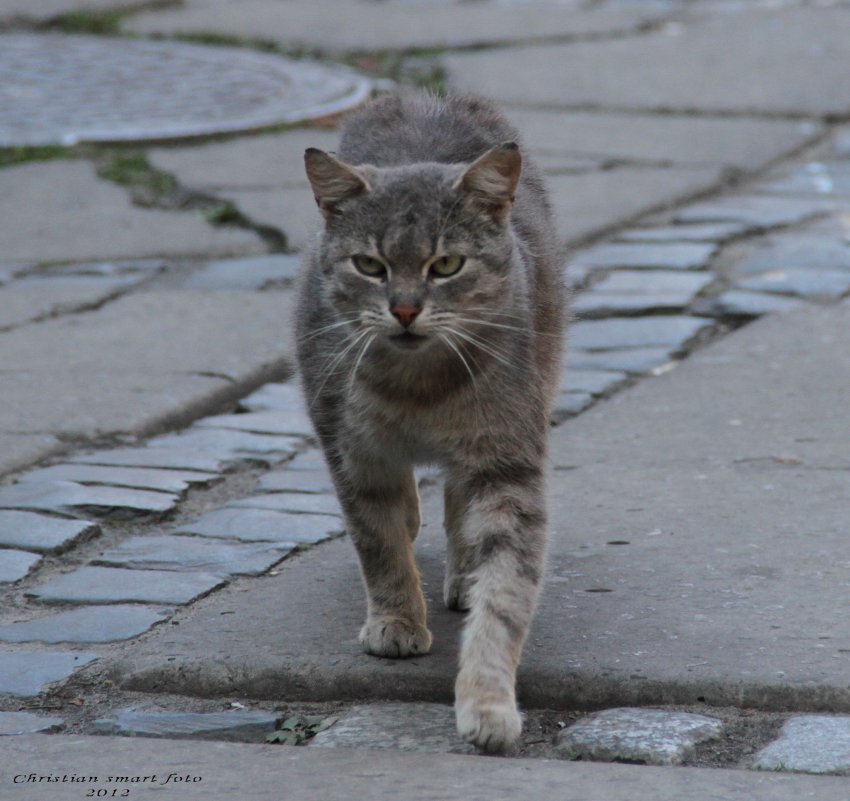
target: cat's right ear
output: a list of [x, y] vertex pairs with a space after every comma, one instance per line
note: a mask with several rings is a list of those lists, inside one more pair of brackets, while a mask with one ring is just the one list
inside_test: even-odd
[[324, 151], [314, 148], [308, 148], [305, 152], [305, 167], [316, 201], [327, 221], [339, 212], [339, 204], [345, 200], [370, 190], [370, 186], [364, 175], [355, 168], [338, 160]]

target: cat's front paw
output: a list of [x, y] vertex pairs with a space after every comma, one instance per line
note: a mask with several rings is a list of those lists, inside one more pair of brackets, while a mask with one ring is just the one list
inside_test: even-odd
[[501, 701], [479, 702], [473, 699], [460, 699], [456, 700], [456, 718], [458, 732], [462, 738], [476, 746], [480, 750], [489, 753], [505, 753], [517, 742], [522, 730], [522, 718], [512, 698]]
[[443, 593], [445, 606], [450, 610], [466, 612], [471, 608], [470, 592], [471, 586], [471, 581], [468, 577], [461, 574], [454, 574], [450, 575], [446, 575]]
[[427, 654], [430, 650], [432, 642], [432, 635], [426, 627], [400, 618], [388, 617], [376, 617], [368, 620], [361, 630], [359, 639], [365, 651], [373, 655], [392, 658], [412, 657]]

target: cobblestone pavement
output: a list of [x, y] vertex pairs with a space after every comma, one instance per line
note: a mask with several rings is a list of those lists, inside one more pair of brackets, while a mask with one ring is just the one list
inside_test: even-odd
[[[176, 323], [200, 302], [210, 314], [230, 313], [226, 298], [234, 297], [265, 332], [285, 317], [298, 259], [240, 244], [243, 253], [159, 254], [130, 245], [107, 260], [60, 259], [29, 235], [25, 260], [0, 264], [0, 371], [51, 389], [2, 417], [0, 444], [13, 456], [1, 464], [0, 510], [0, 735], [56, 732], [301, 743], [316, 749], [350, 747], [463, 754], [448, 707], [438, 704], [306, 704], [277, 699], [183, 698], [123, 691], [103, 668], [128, 643], [186, 620], [177, 614], [226, 586], [238, 589], [344, 534], [341, 517], [293, 379], [284, 380], [289, 347], [259, 339], [241, 350], [217, 342], [209, 359], [199, 344], [181, 351], [176, 334], [162, 344], [168, 366], [157, 374], [158, 349], [146, 390], [127, 379], [123, 365], [134, 344], [121, 333], [124, 319], [164, 326], [157, 309], [171, 307]], [[553, 421], [558, 426], [639, 382], [668, 372], [692, 354], [759, 317], [838, 304], [850, 294], [850, 132], [836, 120], [850, 111], [841, 92], [821, 96], [822, 106], [721, 114], [710, 97], [705, 112], [655, 115], [656, 97], [629, 114], [616, 103], [588, 114], [576, 97], [556, 112], [550, 99], [525, 103], [506, 97], [551, 181], [567, 239], [566, 278], [575, 291], [565, 373]], [[0, 35], [0, 114], [0, 144], [149, 139], [258, 127], [285, 120], [293, 105], [312, 117], [362, 95], [366, 81], [319, 66], [290, 71], [280, 59], [258, 53], [154, 41], [13, 32]], [[844, 774], [850, 771], [850, 716], [710, 707], [648, 709], [624, 707], [587, 714], [573, 710], [529, 710], [522, 756]], [[511, 28], [517, 17], [495, 16], [485, 42], [460, 35], [470, 31], [471, 5], [427, 4], [454, 26], [456, 53], [408, 54], [394, 78], [410, 80], [449, 74], [471, 76], [508, 43], [564, 38], [556, 47], [639, 44], [647, 36], [719, 36], [714, 27], [738, 14], [832, 14], [844, 24], [845, 3], [817, 10], [802, 2], [777, 11], [750, 4], [658, 2], [649, 13], [624, 2], [560, 5], [558, 30], [541, 26], [551, 11], [536, 3], [527, 33]], [[145, 149], [150, 175], [171, 177], [179, 189], [234, 204], [250, 225], [276, 227], [292, 248], [304, 242], [313, 211], [297, 158], [307, 144], [332, 147], [334, 132], [311, 128], [190, 146]], [[291, 36], [278, 28], [260, 37], [271, 8], [254, 0], [257, 14], [245, 13], [238, 29], [227, 10], [198, 3], [124, 17], [125, 32], [228, 34], [310, 46], [310, 11], [296, 3]], [[53, 400], [74, 382], [60, 373], [63, 340], [95, 359], [68, 409]], [[371, 63], [344, 25], [329, 32], [334, 52], [356, 50], [363, 68]], [[98, 91], [76, 48], [103, 69], [123, 96]], [[91, 384], [115, 392], [115, 404], [87, 408]], [[97, 332], [123, 344], [106, 370]], [[395, 4], [390, 14], [406, 14], [419, 20], [419, 4]], [[151, 202], [172, 217], [179, 214], [160, 194]], [[25, 114], [3, 114], [11, 101], [27, 103]], [[32, 164], [32, 183], [44, 180], [46, 165]], [[236, 340], [247, 319], [228, 318]], [[0, 223], [0, 232], [14, 244], [15, 230]], [[94, 313], [93, 339], [83, 338]], [[46, 42], [57, 58], [42, 58]], [[282, 98], [268, 87], [288, 86]]]

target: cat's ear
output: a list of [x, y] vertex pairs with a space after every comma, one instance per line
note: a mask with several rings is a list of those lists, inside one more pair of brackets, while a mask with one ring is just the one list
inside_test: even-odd
[[454, 189], [466, 192], [499, 222], [503, 221], [510, 210], [521, 171], [521, 157], [518, 145], [514, 142], [506, 142], [489, 150], [472, 163], [454, 185]]
[[328, 221], [338, 212], [338, 207], [341, 202], [371, 189], [364, 175], [355, 168], [338, 160], [324, 151], [314, 148], [308, 148], [305, 152], [305, 167], [317, 204]]

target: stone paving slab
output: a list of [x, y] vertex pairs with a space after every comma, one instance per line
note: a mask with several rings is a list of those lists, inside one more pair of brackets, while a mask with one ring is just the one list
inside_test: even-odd
[[294, 188], [243, 190], [223, 190], [218, 194], [225, 200], [232, 202], [253, 224], [267, 226], [285, 234], [287, 247], [296, 250], [302, 250], [313, 240], [321, 220], [311, 191], [305, 187]]
[[847, 716], [799, 715], [791, 718], [784, 724], [777, 739], [758, 752], [752, 766], [758, 770], [783, 771], [796, 771], [821, 774], [828, 773], [846, 775], [850, 774], [850, 720]]
[[259, 290], [270, 285], [291, 283], [296, 278], [300, 261], [298, 256], [276, 254], [271, 256], [262, 256], [244, 259], [233, 259], [211, 262], [192, 274], [180, 284], [180, 288], [195, 290]]
[[294, 437], [282, 435], [256, 434], [249, 432], [194, 427], [185, 431], [155, 438], [148, 442], [149, 449], [176, 449], [181, 452], [190, 449], [213, 456], [224, 461], [234, 461], [240, 459], [248, 459], [268, 464], [276, 462], [288, 455], [292, 455], [301, 444], [301, 440]]
[[23, 578], [41, 561], [42, 556], [24, 551], [5, 549], [0, 549], [0, 584], [15, 582]]
[[77, 651], [73, 652], [0, 652], [0, 695], [10, 695], [20, 697], [35, 697], [50, 685], [69, 678], [74, 671], [98, 658], [96, 654]]
[[257, 487], [258, 491], [271, 492], [323, 493], [333, 493], [334, 489], [332, 479], [328, 473], [319, 471], [300, 471], [288, 469], [268, 472], [260, 477]]
[[129, 602], [186, 604], [224, 584], [223, 577], [198, 571], [192, 572], [141, 570], [129, 570], [105, 567], [82, 567], [52, 579], [28, 591], [27, 595], [42, 603], [71, 603], [94, 604], [125, 603]]
[[[342, 801], [358, 798], [380, 801], [399, 799], [400, 776], [407, 796], [425, 801], [481, 801], [485, 799], [534, 798], [543, 801], [585, 801], [598, 798], [608, 801], [838, 801], [846, 801], [846, 780], [839, 777], [805, 776], [718, 769], [673, 770], [661, 767], [488, 758], [472, 756], [349, 749], [289, 748], [280, 746], [74, 735], [51, 736], [33, 735], [8, 738], [0, 752], [0, 774], [9, 778], [20, 774], [98, 776], [98, 784], [51, 783], [49, 796], [57, 801], [77, 801], [83, 789], [121, 787], [105, 782], [118, 765], [133, 776], [157, 776], [157, 784], [132, 784], [134, 797], [145, 799], [171, 796], [186, 801], [230, 801], [247, 796], [256, 801], [294, 801], [305, 798]], [[12, 801], [44, 801], [44, 784], [20, 783], [8, 788]], [[184, 782], [169, 790], [163, 783], [171, 772], [201, 778], [200, 782]]]
[[716, 718], [688, 713], [638, 708], [618, 708], [605, 710], [588, 715], [559, 733], [557, 740], [557, 750], [564, 758], [630, 762], [659, 765], [680, 764], [693, 753], [694, 747], [701, 742], [720, 736], [723, 728], [722, 722]]
[[[444, 59], [453, 85], [479, 91], [504, 103], [562, 106], [588, 106], [605, 109], [648, 109], [684, 111], [826, 115], [847, 113], [850, 108], [850, 87], [841, 84], [846, 64], [845, 44], [850, 33], [850, 18], [845, 7], [807, 7], [736, 12], [695, 19], [643, 36], [596, 42], [524, 46], [488, 52], [456, 54]], [[709, 64], [711, 80], [705, 80]]]
[[767, 273], [737, 282], [737, 287], [745, 290], [791, 294], [812, 298], [819, 298], [836, 300], [850, 292], [850, 271], [775, 270]]
[[695, 306], [695, 311], [701, 314], [706, 314], [724, 317], [756, 317], [771, 313], [785, 312], [800, 308], [805, 302], [799, 299], [761, 292], [734, 290], [730, 290], [715, 297], [699, 301]]
[[[810, 308], [756, 322], [695, 353], [671, 372], [633, 386], [555, 430], [551, 442], [554, 470], [549, 482], [552, 527], [546, 583], [519, 673], [519, 695], [525, 705], [543, 708], [706, 703], [761, 708], [850, 710], [846, 671], [850, 624], [832, 611], [845, 579], [847, 481], [846, 389], [850, 380], [850, 303], [835, 309]], [[190, 624], [164, 638], [153, 631], [142, 647], [126, 646], [114, 669], [125, 687], [141, 690], [168, 685], [176, 692], [238, 692], [256, 697], [385, 699], [448, 702], [452, 698], [460, 617], [444, 609], [441, 597], [444, 544], [440, 487], [423, 488], [423, 527], [416, 544], [435, 642], [431, 655], [402, 662], [365, 657], [356, 640], [366, 607], [358, 565], [350, 542], [339, 539], [305, 551], [242, 593], [229, 588], [197, 604]], [[248, 654], [255, 642], [276, 643], [269, 652]], [[234, 686], [235, 659], [242, 673]]]
[[[10, 261], [42, 262], [165, 256], [233, 256], [264, 252], [264, 245], [257, 235], [244, 229], [213, 227], [195, 212], [167, 212], [133, 206], [127, 192], [122, 188], [97, 178], [93, 165], [84, 161], [70, 160], [28, 164], [0, 169], [0, 239], [4, 244], [4, 258]], [[75, 198], [74, 204], [67, 204], [66, 198]]]
[[140, 14], [127, 21], [122, 28], [127, 31], [146, 34], [224, 33], [228, 35], [273, 42], [289, 47], [317, 48], [323, 51], [363, 51], [393, 49], [457, 47], [544, 37], [629, 31], [660, 16], [657, 12], [631, 9], [579, 11], [575, 9], [575, 2], [529, 2], [523, 4], [521, 14], [510, 4], [487, 6], [436, 3], [420, 4], [393, 3], [378, 7], [365, 3], [340, 3], [329, 0], [290, 2], [283, 16], [275, 6], [261, 0], [242, 0], [238, 9], [225, 4], [189, 2], [184, 7]]
[[675, 222], [690, 223], [716, 221], [730, 221], [742, 223], [756, 229], [795, 224], [822, 213], [829, 211], [832, 207], [830, 203], [820, 198], [805, 199], [751, 195], [753, 196], [726, 196], [690, 205], [676, 212], [674, 216]]
[[570, 332], [570, 345], [574, 350], [601, 351], [632, 347], [639, 348], [665, 346], [675, 351], [709, 325], [707, 321], [685, 316], [657, 316], [634, 319], [618, 319], [582, 322], [572, 325]]
[[68, 461], [74, 463], [97, 465], [184, 470], [216, 474], [224, 471], [228, 461], [190, 448], [155, 448], [139, 447], [137, 448], [119, 448], [111, 450], [101, 450], [69, 456]]
[[562, 390], [569, 392], [585, 392], [595, 396], [604, 394], [625, 381], [627, 377], [625, 373], [620, 372], [599, 370], [591, 371], [576, 369], [571, 369], [566, 372], [562, 386]]
[[169, 610], [158, 609], [135, 604], [129, 605], [116, 604], [107, 606], [88, 606], [61, 612], [45, 617], [12, 623], [0, 626], [0, 641], [14, 643], [37, 641], [51, 643], [103, 643], [134, 638], [168, 617]]
[[341, 509], [335, 496], [331, 494], [280, 493], [265, 493], [230, 502], [223, 509], [261, 509], [308, 514], [341, 516]]
[[181, 571], [201, 570], [214, 574], [228, 577], [236, 575], [259, 575], [280, 561], [294, 549], [295, 545], [225, 543], [198, 536], [180, 536], [170, 535], [132, 537], [92, 559], [93, 564], [134, 569], [176, 570]]
[[115, 297], [137, 284], [142, 276], [74, 277], [36, 277], [16, 280], [0, 289], [0, 329], [11, 328], [38, 319], [58, 314], [78, 311], [92, 307]]
[[581, 242], [591, 236], [628, 222], [652, 210], [682, 202], [696, 194], [718, 186], [721, 176], [720, 168], [623, 168], [583, 174], [547, 176], [557, 228], [560, 234], [569, 243]]
[[139, 0], [39, 0], [38, 4], [34, 5], [31, 0], [0, 0], [0, 18], [24, 18], [30, 20], [44, 22], [64, 14], [82, 10], [95, 11], [122, 8], [129, 9], [139, 5]]
[[589, 353], [584, 351], [568, 350], [566, 359], [567, 369], [572, 368], [586, 370], [611, 370], [637, 374], [642, 374], [670, 362], [671, 358], [671, 349], [667, 347], [644, 347], [638, 348]]
[[222, 429], [248, 432], [260, 434], [313, 436], [312, 424], [304, 411], [293, 412], [269, 411], [210, 416], [198, 421], [195, 425], [196, 428]]
[[701, 223], [628, 229], [615, 235], [616, 242], [724, 242], [743, 234], [747, 229], [746, 224], [729, 222], [727, 223]]
[[140, 434], [185, 423], [250, 390], [262, 382], [287, 375], [292, 365], [290, 293], [152, 291], [124, 297], [86, 315], [49, 320], [38, 325], [0, 334], [0, 368], [9, 400], [0, 410], [0, 431], [54, 431], [77, 436], [126, 432]]
[[72, 481], [77, 483], [160, 491], [183, 495], [192, 485], [206, 486], [218, 478], [208, 473], [200, 473], [170, 469], [139, 468], [77, 464], [57, 464], [28, 472], [19, 479], [28, 482]]
[[771, 193], [838, 196], [845, 197], [850, 196], [850, 164], [843, 162], [832, 163], [810, 162], [801, 166], [797, 165], [792, 168], [790, 173], [782, 178], [760, 185], [759, 191]]
[[58, 717], [38, 715], [26, 712], [0, 712], [0, 736], [7, 736], [33, 734], [45, 731], [54, 731], [63, 727], [64, 723], [63, 719]]
[[[9, 433], [0, 431], [0, 476], [15, 472], [63, 451], [67, 448], [56, 437], [46, 434], [35, 434]], [[4, 376], [4, 393], [7, 387], [6, 380], [9, 376]]]
[[304, 400], [302, 392], [297, 382], [281, 383], [274, 382], [266, 384], [241, 401], [239, 406], [251, 412], [270, 411], [274, 410], [285, 411], [304, 411]]
[[378, 703], [350, 707], [341, 718], [330, 727], [319, 733], [309, 742], [309, 747], [387, 749], [408, 752], [475, 754], [474, 747], [462, 740], [457, 733], [453, 706], [448, 705], [421, 703]]
[[172, 533], [179, 534], [193, 534], [198, 536], [252, 542], [272, 542], [286, 545], [316, 543], [342, 531], [343, 527], [339, 517], [316, 514], [288, 514], [267, 509], [247, 508], [223, 508], [205, 514], [198, 519], [181, 525]]
[[507, 109], [508, 116], [518, 129], [532, 153], [589, 156], [609, 161], [659, 166], [718, 166], [750, 171], [801, 146], [823, 129], [812, 122], [702, 116], [670, 115], [528, 108], [524, 99]]
[[281, 717], [278, 713], [248, 710], [206, 713], [150, 711], [127, 708], [116, 711], [111, 717], [95, 720], [93, 728], [95, 733], [103, 734], [178, 739], [196, 739], [213, 738], [218, 741], [256, 741], [263, 742], [266, 735], [272, 733]]
[[575, 264], [592, 268], [626, 268], [633, 269], [698, 270], [704, 268], [717, 248], [715, 243], [642, 242], [640, 243], [605, 243], [579, 253], [571, 261]]
[[152, 514], [161, 515], [174, 509], [179, 500], [177, 496], [168, 493], [102, 486], [88, 486], [67, 481], [23, 482], [0, 488], [0, 509], [30, 510], [70, 514], [78, 510], [97, 509], [104, 515], [127, 516]]
[[98, 525], [90, 521], [64, 519], [26, 511], [0, 510], [0, 548], [18, 548], [39, 553], [60, 553], [81, 542], [100, 535], [101, 531]]

